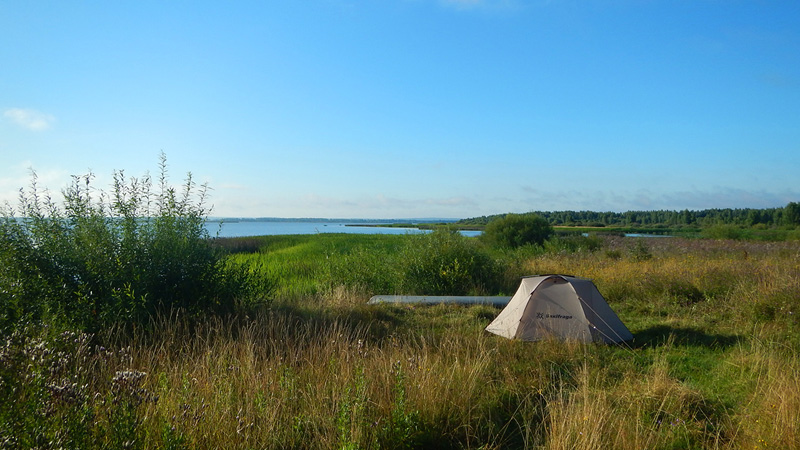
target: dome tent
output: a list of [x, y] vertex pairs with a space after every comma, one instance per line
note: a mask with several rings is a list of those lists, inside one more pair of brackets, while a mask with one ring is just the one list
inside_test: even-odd
[[533, 341], [551, 338], [587, 342], [619, 343], [630, 340], [634, 337], [607, 303], [591, 280], [567, 275], [542, 275], [523, 278], [517, 291], [508, 304], [485, 329], [490, 332], [511, 339]]

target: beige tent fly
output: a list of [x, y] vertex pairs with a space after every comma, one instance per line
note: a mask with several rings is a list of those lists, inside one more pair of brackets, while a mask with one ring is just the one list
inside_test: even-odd
[[619, 343], [634, 338], [631, 333], [609, 306], [592, 281], [588, 279], [562, 275], [543, 275], [523, 278], [517, 291], [508, 304], [485, 329], [490, 332], [511, 339], [517, 339], [532, 341], [552, 338], [556, 339], [589, 342]]

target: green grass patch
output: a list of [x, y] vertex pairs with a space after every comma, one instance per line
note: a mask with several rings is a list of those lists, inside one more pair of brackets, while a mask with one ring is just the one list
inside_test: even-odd
[[[796, 448], [800, 440], [800, 375], [796, 292], [800, 278], [800, 249], [797, 243], [685, 239], [632, 240], [615, 236], [556, 238], [542, 246], [499, 251], [462, 235], [432, 233], [424, 236], [362, 235], [276, 236], [250, 239], [246, 245], [215, 246], [227, 249], [226, 262], [246, 264], [276, 284], [270, 303], [229, 316], [187, 317], [178, 313], [153, 317], [143, 327], [106, 329], [95, 335], [61, 331], [52, 327], [20, 326], [0, 344], [0, 393], [11, 401], [0, 403], [0, 440], [5, 447], [140, 448], [543, 448], [683, 448], [712, 449]], [[496, 292], [513, 289], [519, 280], [511, 274], [566, 273], [592, 278], [636, 339], [620, 346], [551, 341], [521, 343], [484, 332], [484, 328], [501, 310], [486, 306], [365, 305], [374, 289], [425, 289], [457, 279], [476, 290], [483, 274], [459, 268], [495, 268]]]

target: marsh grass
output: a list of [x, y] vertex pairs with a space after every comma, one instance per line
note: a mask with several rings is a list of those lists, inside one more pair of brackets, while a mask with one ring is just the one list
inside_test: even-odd
[[310, 296], [328, 295], [343, 285], [350, 292], [370, 296], [376, 293], [394, 293], [442, 295], [490, 294], [503, 288], [503, 273], [500, 265], [486, 247], [476, 239], [467, 238], [453, 231], [441, 229], [425, 235], [367, 235], [327, 234], [307, 236], [280, 236], [245, 239], [247, 250], [241, 250], [238, 239], [221, 240], [217, 245], [232, 250], [231, 260], [240, 263], [261, 265], [264, 277], [276, 280], [277, 288], [276, 296], [284, 300], [301, 300]]
[[798, 448], [800, 444], [800, 368], [796, 347], [792, 347], [763, 336], [755, 336], [746, 348], [742, 348], [732, 363], [740, 370], [751, 372], [750, 396], [737, 415], [735, 424], [739, 440], [751, 448]]
[[[276, 297], [284, 301], [299, 300], [324, 293], [328, 293], [340, 285], [348, 285], [351, 292], [367, 284], [371, 286], [381, 285], [381, 280], [389, 280], [391, 276], [384, 261], [388, 255], [395, 254], [404, 241], [405, 236], [381, 235], [356, 235], [327, 233], [316, 235], [266, 236], [247, 238], [217, 239], [214, 245], [231, 253], [229, 260], [245, 264], [257, 264], [261, 269], [263, 276], [276, 280]], [[358, 267], [361, 271], [355, 270], [347, 271], [347, 283], [332, 283], [331, 278], [337, 266]], [[389, 281], [383, 281], [383, 285], [387, 285]]]
[[[713, 449], [800, 448], [800, 396], [797, 327], [794, 317], [800, 274], [800, 250], [795, 243], [759, 243], [673, 239], [645, 241], [650, 258], [637, 257], [630, 241], [609, 237], [600, 248], [526, 254], [519, 267], [530, 273], [570, 273], [592, 278], [637, 338], [624, 347], [549, 341], [529, 343], [506, 340], [482, 331], [499, 310], [484, 306], [365, 306], [365, 285], [314, 281], [312, 291], [279, 290], [267, 307], [224, 317], [213, 316], [198, 320], [179, 312], [154, 316], [144, 326], [111, 328], [93, 337], [34, 328], [12, 335], [1, 348], [2, 395], [15, 401], [0, 404], [0, 442], [4, 448], [308, 448], [331, 449], [376, 448], [518, 448]], [[292, 275], [292, 267], [308, 267], [297, 279], [320, 280], [331, 257], [360, 254], [351, 238], [324, 238], [349, 242], [315, 244], [303, 237], [231, 258], [270, 258], [271, 269]]]

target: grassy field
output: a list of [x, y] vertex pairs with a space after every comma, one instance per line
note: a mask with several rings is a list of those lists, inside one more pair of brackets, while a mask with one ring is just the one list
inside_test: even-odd
[[[493, 280], [471, 286], [473, 292], [511, 295], [519, 276], [542, 273], [566, 273], [591, 278], [636, 338], [623, 346], [551, 342], [526, 343], [503, 339], [482, 330], [500, 310], [485, 306], [366, 306], [369, 295], [400, 291], [414, 264], [401, 261], [430, 243], [420, 236], [317, 235], [254, 238], [226, 243], [231, 263], [250, 263], [276, 287], [264, 307], [231, 317], [190, 320], [179, 314], [154, 318], [147, 327], [105, 330], [98, 336], [52, 330], [14, 333], [0, 350], [4, 363], [39, 389], [15, 397], [46, 414], [21, 420], [16, 430], [47, 430], [17, 437], [0, 430], [0, 448], [295, 448], [350, 449], [362, 448], [719, 449], [800, 448], [800, 243], [663, 238], [641, 239], [604, 236], [512, 252], [488, 252]], [[441, 266], [444, 276], [462, 266]]]

